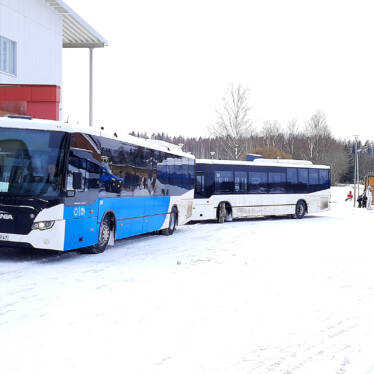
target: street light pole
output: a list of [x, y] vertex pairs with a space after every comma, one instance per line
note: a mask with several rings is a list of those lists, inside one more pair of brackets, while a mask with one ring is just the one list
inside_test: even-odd
[[357, 162], [356, 160], [357, 167], [357, 173], [356, 171], [357, 177], [357, 196], [361, 195], [360, 194], [360, 187], [359, 183], [360, 179], [359, 174], [359, 156], [360, 152], [366, 151], [369, 147], [370, 146], [365, 146], [358, 149], [357, 148], [356, 146]]
[[93, 48], [89, 48], [89, 127], [93, 127]]
[[358, 135], [354, 135], [355, 139], [355, 143], [354, 160], [354, 207], [356, 207], [356, 198], [357, 200], [356, 192], [357, 174], [358, 171], [357, 170], [358, 165], [357, 158], [358, 153], [357, 152], [357, 143]]
[[357, 198], [360, 194], [359, 180], [359, 152], [363, 150], [361, 149], [357, 151]]

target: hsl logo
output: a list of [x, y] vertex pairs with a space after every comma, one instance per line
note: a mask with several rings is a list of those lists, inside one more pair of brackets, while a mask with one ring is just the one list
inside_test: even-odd
[[13, 218], [12, 214], [2, 211], [0, 211], [0, 219], [7, 220], [13, 220]]

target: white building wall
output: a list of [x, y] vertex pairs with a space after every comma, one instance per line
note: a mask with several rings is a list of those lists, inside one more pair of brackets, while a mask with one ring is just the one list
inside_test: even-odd
[[0, 35], [9, 39], [17, 42], [17, 75], [15, 76], [0, 72], [0, 83], [19, 84], [37, 84], [56, 85], [61, 86], [62, 64], [62, 18], [50, 7], [42, 0], [0, 0]]

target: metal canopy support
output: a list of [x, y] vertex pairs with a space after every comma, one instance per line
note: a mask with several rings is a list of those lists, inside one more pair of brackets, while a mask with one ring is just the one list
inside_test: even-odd
[[93, 127], [93, 52], [94, 48], [89, 48], [89, 126], [92, 127]]
[[57, 14], [61, 16], [62, 24], [62, 44], [63, 48], [89, 48], [89, 126], [93, 128], [93, 49], [106, 47], [109, 43], [104, 38], [83, 19], [62, 0], [44, 0]]

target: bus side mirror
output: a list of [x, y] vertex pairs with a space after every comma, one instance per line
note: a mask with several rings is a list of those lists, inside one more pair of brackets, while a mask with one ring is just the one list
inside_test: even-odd
[[82, 188], [82, 173], [80, 172], [73, 172], [73, 189], [76, 190], [81, 190]]

